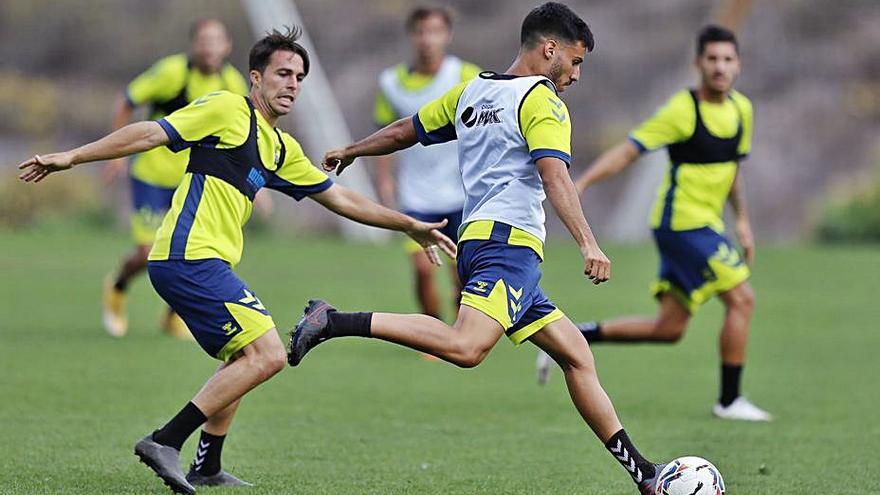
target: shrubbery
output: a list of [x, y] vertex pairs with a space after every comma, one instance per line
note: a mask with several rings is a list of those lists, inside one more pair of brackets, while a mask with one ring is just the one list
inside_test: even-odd
[[876, 181], [872, 184], [860, 187], [848, 195], [846, 199], [829, 201], [824, 210], [817, 227], [818, 238], [822, 241], [831, 242], [880, 242], [880, 181]]

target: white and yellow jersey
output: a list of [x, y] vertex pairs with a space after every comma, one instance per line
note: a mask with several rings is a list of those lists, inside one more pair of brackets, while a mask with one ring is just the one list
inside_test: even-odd
[[[446, 213], [460, 210], [464, 202], [464, 193], [458, 163], [457, 145], [452, 142], [428, 148], [420, 144], [397, 152], [396, 156], [400, 165], [397, 169], [397, 194], [400, 207], [404, 211], [426, 213]], [[383, 127], [398, 119], [414, 115], [424, 105], [441, 96], [454, 86], [477, 76], [479, 68], [454, 56], [450, 55], [445, 57], [437, 73], [432, 76], [413, 72], [407, 64], [401, 64], [384, 70], [379, 77], [379, 88], [374, 114], [377, 126]]]
[[535, 161], [543, 157], [557, 157], [570, 166], [570, 143], [571, 127], [567, 107], [558, 97], [553, 83], [544, 76], [513, 76], [484, 72], [470, 82], [460, 84], [435, 101], [423, 107], [413, 118], [420, 143], [427, 145], [458, 139], [459, 161], [466, 197], [463, 215], [464, 230], [462, 240], [468, 239], [468, 224], [475, 225], [485, 220], [504, 223], [533, 238], [535, 250], [541, 253], [545, 237], [544, 188]]

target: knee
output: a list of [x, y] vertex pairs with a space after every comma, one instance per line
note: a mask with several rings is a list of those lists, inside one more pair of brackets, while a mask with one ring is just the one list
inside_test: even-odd
[[476, 345], [470, 344], [462, 344], [451, 360], [452, 363], [461, 368], [468, 369], [478, 366], [485, 358], [491, 349]]
[[432, 282], [433, 278], [433, 268], [431, 265], [417, 264], [415, 268], [415, 273], [417, 281], [421, 284], [428, 284]]
[[286, 351], [282, 347], [267, 350], [257, 355], [253, 361], [255, 367], [262, 380], [267, 380], [284, 369], [286, 365], [287, 361]]
[[655, 323], [654, 334], [654, 340], [658, 342], [671, 344], [679, 342], [684, 334], [686, 327], [685, 323], [675, 322], [665, 322], [659, 321]]
[[737, 311], [742, 313], [751, 314], [755, 304], [755, 298], [754, 293], [750, 286], [746, 285], [730, 294], [728, 298], [728, 310]]
[[582, 375], [586, 374], [593, 376], [597, 374], [594, 360], [590, 352], [567, 353], [569, 354], [562, 356], [558, 359], [558, 364], [564, 373], [576, 373]]

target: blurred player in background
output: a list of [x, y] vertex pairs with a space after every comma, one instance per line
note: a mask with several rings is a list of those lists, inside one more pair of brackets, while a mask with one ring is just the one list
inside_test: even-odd
[[[719, 399], [712, 411], [718, 418], [769, 422], [772, 416], [740, 395], [740, 383], [754, 301], [753, 291], [748, 281], [755, 248], [738, 165], [750, 152], [753, 123], [753, 110], [750, 100], [732, 88], [740, 70], [738, 43], [733, 32], [719, 26], [708, 26], [698, 33], [696, 63], [701, 78], [699, 88], [677, 92], [649, 119], [632, 131], [627, 139], [600, 156], [577, 181], [577, 188], [582, 191], [629, 166], [643, 153], [663, 148], [668, 150], [670, 161], [669, 169], [660, 187], [651, 219], [651, 225], [661, 261], [659, 279], [652, 289], [659, 303], [658, 313], [652, 317], [630, 317], [604, 322], [587, 322], [578, 325], [588, 342], [641, 342], [674, 343], [681, 338], [693, 314], [704, 302], [717, 295], [727, 309], [720, 332], [721, 381]], [[735, 217], [735, 231], [743, 250], [743, 258], [724, 234], [723, 209], [725, 201], [729, 201]], [[538, 360], [539, 381], [546, 381], [550, 358], [543, 354]]]
[[[194, 22], [190, 29], [190, 50], [188, 54], [176, 54], [160, 59], [152, 67], [132, 81], [116, 105], [112, 126], [114, 131], [129, 123], [136, 107], [148, 106], [148, 119], [157, 120], [183, 107], [200, 96], [213, 91], [226, 90], [242, 95], [247, 94], [247, 83], [239, 71], [226, 61], [232, 49], [232, 41], [226, 26], [218, 19], [208, 18]], [[130, 220], [135, 247], [123, 260], [119, 269], [105, 280], [103, 299], [103, 325], [110, 335], [120, 337], [126, 334], [128, 326], [126, 306], [126, 294], [130, 281], [146, 268], [148, 254], [161, 221], [170, 206], [174, 190], [182, 179], [189, 156], [188, 150], [175, 154], [162, 146], [134, 156], [129, 172], [134, 213]], [[178, 316], [170, 309], [163, 317], [161, 326], [165, 332], [179, 338], [189, 338], [190, 334]], [[125, 171], [126, 159], [120, 158], [109, 163], [105, 168], [104, 175], [107, 182]]]
[[[253, 45], [249, 59], [251, 89], [248, 98], [226, 91], [211, 92], [159, 120], [130, 124], [97, 141], [67, 152], [33, 157], [20, 165], [23, 180], [39, 182], [49, 174], [83, 163], [120, 157], [166, 145], [173, 152], [191, 149], [186, 172], [159, 229], [149, 257], [148, 272], [156, 292], [181, 316], [203, 350], [223, 363], [201, 389], [167, 424], [136, 443], [135, 452], [175, 493], [195, 494], [195, 485], [239, 486], [248, 484], [221, 469], [221, 449], [242, 396], [283, 369], [286, 355], [272, 318], [257, 296], [232, 270], [242, 257], [244, 225], [250, 217], [256, 192], [265, 186], [300, 200], [308, 196], [335, 213], [366, 224], [405, 232], [431, 252], [432, 261], [439, 263], [438, 242], [448, 255], [455, 256], [455, 244], [438, 231], [446, 222], [425, 223], [386, 208], [332, 181], [311, 163], [296, 140], [274, 127], [279, 117], [289, 113], [309, 71], [309, 53], [298, 43], [299, 29], [283, 34], [275, 31]], [[197, 454], [186, 476], [179, 465], [179, 452], [186, 439], [202, 425]]]
[[654, 480], [660, 468], [643, 457], [631, 442], [597, 376], [593, 355], [578, 329], [539, 287], [545, 234], [543, 201], [547, 197], [578, 245], [584, 259], [580, 269], [597, 285], [610, 277], [610, 263], [598, 245], [585, 218], [569, 173], [571, 121], [566, 107], [556, 94], [579, 80], [582, 61], [594, 44], [593, 35], [584, 21], [563, 4], [549, 2], [532, 10], [522, 23], [520, 53], [505, 74], [485, 72], [470, 81], [459, 84], [418, 111], [345, 148], [329, 152], [324, 159], [325, 170], [343, 170], [357, 157], [388, 154], [417, 144], [430, 145], [456, 140], [466, 198], [457, 260], [458, 272], [464, 287], [457, 320], [452, 327], [428, 315], [341, 312], [321, 300], [311, 300], [289, 343], [288, 362], [296, 367], [308, 351], [328, 339], [349, 336], [375, 338], [423, 351], [466, 369], [480, 364], [504, 334], [516, 345], [529, 341], [550, 353], [563, 369], [572, 402], [583, 419], [630, 475], [641, 493], [654, 495]]
[[[384, 70], [380, 76], [374, 116], [377, 126], [383, 127], [401, 118], [415, 114], [422, 106], [439, 97], [458, 83], [472, 79], [480, 72], [479, 67], [446, 53], [452, 37], [452, 14], [445, 8], [418, 7], [410, 13], [406, 21], [406, 31], [414, 56], [412, 63], [402, 63]], [[377, 179], [380, 198], [385, 205], [391, 207], [395, 205], [411, 216], [432, 223], [446, 218], [449, 223], [442, 231], [456, 242], [465, 198], [458, 162], [457, 144], [451, 142], [427, 148], [419, 144], [390, 155], [377, 156]], [[405, 244], [414, 269], [416, 294], [422, 313], [442, 319], [442, 304], [435, 282], [435, 269], [420, 246], [410, 241]], [[453, 263], [451, 267], [454, 297], [457, 303], [461, 288]], [[395, 158], [399, 161], [396, 184], [393, 169]]]

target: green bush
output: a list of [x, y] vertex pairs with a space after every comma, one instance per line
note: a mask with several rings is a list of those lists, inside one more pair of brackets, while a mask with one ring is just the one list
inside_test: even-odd
[[817, 228], [817, 233], [819, 240], [827, 242], [880, 242], [880, 180], [866, 187], [862, 187], [843, 200], [831, 201], [825, 207]]
[[114, 225], [114, 216], [112, 210], [102, 200], [102, 190], [98, 179], [81, 173], [73, 180], [67, 176], [62, 180], [58, 177], [51, 177], [38, 184], [25, 184], [13, 177], [0, 182], [0, 227], [19, 229], [32, 227], [46, 223], [62, 223], [70, 226], [87, 227], [108, 227]]

